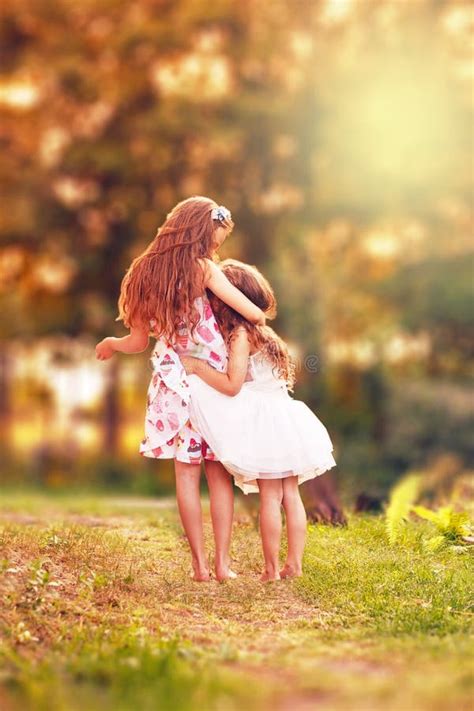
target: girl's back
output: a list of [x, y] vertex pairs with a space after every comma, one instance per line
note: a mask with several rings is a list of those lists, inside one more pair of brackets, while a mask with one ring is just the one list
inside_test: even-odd
[[260, 350], [249, 356], [248, 371], [246, 380], [242, 388], [249, 388], [267, 393], [272, 392], [280, 394], [287, 394], [287, 382], [275, 372], [275, 367]]
[[[158, 339], [154, 351], [154, 355], [160, 355], [169, 344], [178, 355], [196, 357], [206, 361], [221, 372], [225, 370], [227, 358], [227, 350], [206, 294], [194, 298], [194, 305], [199, 317], [198, 322], [193, 334], [187, 325], [183, 322], [180, 326], [172, 343], [167, 344], [164, 339]], [[154, 323], [152, 319], [150, 325], [153, 330]]]

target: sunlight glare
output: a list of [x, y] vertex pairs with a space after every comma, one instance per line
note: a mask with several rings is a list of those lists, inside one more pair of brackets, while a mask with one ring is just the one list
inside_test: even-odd
[[25, 81], [13, 81], [0, 84], [0, 103], [15, 109], [26, 110], [34, 107], [39, 102], [40, 96], [39, 88], [32, 83]]

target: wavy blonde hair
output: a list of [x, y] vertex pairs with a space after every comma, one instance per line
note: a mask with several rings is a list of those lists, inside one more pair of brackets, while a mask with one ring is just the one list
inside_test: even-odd
[[183, 322], [194, 332], [200, 316], [194, 306], [194, 299], [204, 292], [204, 269], [202, 265], [202, 258], [212, 258], [214, 250], [214, 232], [218, 226], [234, 227], [231, 219], [224, 223], [211, 218], [211, 212], [217, 205], [212, 199], [201, 196], [194, 196], [178, 203], [167, 216], [151, 243], [140, 255], [133, 260], [122, 281], [118, 305], [119, 315], [117, 321], [122, 320], [127, 328], [138, 325], [148, 328], [152, 335], [172, 341]]
[[[250, 344], [253, 350], [261, 350], [279, 376], [285, 380], [289, 389], [293, 390], [295, 379], [295, 364], [290, 355], [286, 343], [268, 326], [258, 326], [251, 323], [208, 290], [208, 297], [215, 316], [225, 341], [229, 345], [238, 327], [244, 327], [247, 332]], [[277, 305], [275, 296], [271, 286], [266, 278], [260, 273], [256, 267], [231, 259], [225, 259], [219, 266], [229, 281], [266, 314], [267, 318], [275, 318], [277, 311]]]

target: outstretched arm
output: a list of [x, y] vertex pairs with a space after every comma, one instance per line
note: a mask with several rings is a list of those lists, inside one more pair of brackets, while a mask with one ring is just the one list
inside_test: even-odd
[[137, 327], [132, 326], [128, 335], [121, 338], [111, 337], [106, 337], [96, 345], [96, 357], [100, 360], [106, 360], [112, 357], [115, 352], [121, 352], [127, 354], [139, 353], [147, 349], [149, 341], [149, 336], [148, 331], [143, 326]]
[[227, 372], [223, 373], [217, 371], [205, 361], [201, 359], [190, 357], [180, 357], [187, 374], [193, 374], [197, 375], [210, 386], [222, 393], [229, 396], [234, 396], [240, 391], [245, 379], [247, 372], [250, 347], [247, 334], [244, 328], [240, 328], [236, 333], [231, 343], [229, 350], [229, 358]]
[[230, 282], [225, 275], [211, 259], [205, 259], [205, 287], [209, 289], [225, 303], [246, 318], [249, 322], [260, 325], [265, 325], [265, 313], [258, 307]]

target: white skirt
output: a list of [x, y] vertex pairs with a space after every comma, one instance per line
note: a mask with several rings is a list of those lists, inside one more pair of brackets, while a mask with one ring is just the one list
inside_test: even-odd
[[326, 427], [303, 402], [295, 400], [283, 389], [261, 390], [252, 383], [246, 383], [235, 397], [226, 396], [206, 384], [197, 376], [189, 376], [188, 380], [190, 388], [190, 418], [194, 428], [202, 435], [219, 460], [234, 477], [236, 483], [245, 494], [258, 492], [258, 479], [279, 479], [297, 475], [299, 484], [322, 474], [337, 465], [333, 455], [333, 446]]

